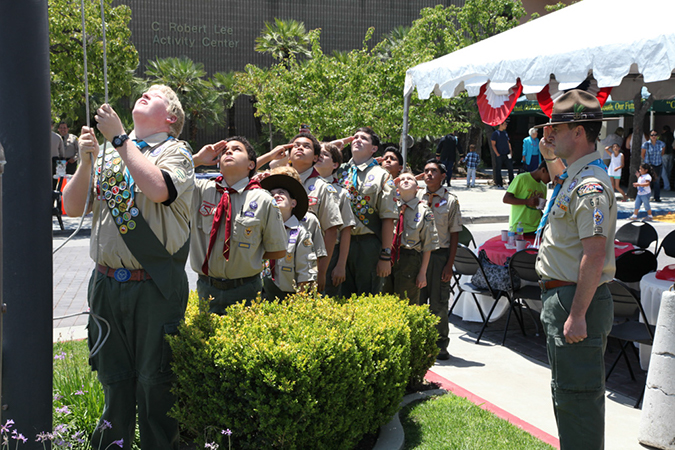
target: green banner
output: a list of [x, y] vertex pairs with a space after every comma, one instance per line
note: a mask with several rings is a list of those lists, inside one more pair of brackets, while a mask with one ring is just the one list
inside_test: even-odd
[[[602, 109], [604, 115], [608, 116], [629, 115], [634, 115], [634, 105], [632, 100], [630, 101], [610, 101], [606, 102]], [[545, 117], [545, 115], [541, 110], [537, 101], [531, 101], [527, 100], [517, 102], [511, 114], [514, 115], [537, 116], [541, 116]], [[658, 113], [675, 114], [675, 99], [671, 100], [658, 100], [654, 102], [650, 110]]]

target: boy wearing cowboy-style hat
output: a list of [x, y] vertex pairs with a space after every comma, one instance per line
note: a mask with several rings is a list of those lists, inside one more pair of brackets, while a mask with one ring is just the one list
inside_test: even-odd
[[603, 117], [599, 101], [592, 95], [582, 90], [573, 90], [562, 95], [554, 105], [551, 121], [544, 125], [544, 136], [540, 143], [540, 149], [556, 186], [544, 212], [537, 234], [542, 237], [536, 267], [540, 279], [543, 305], [541, 319], [547, 338], [547, 349], [552, 372], [552, 393], [559, 434], [561, 449], [604, 449], [604, 404], [605, 386], [604, 351], [613, 320], [613, 304], [607, 283], [613, 279], [615, 271], [614, 240], [617, 207], [611, 183], [600, 155], [594, 148], [603, 121], [612, 120]]
[[309, 282], [316, 281], [317, 276], [316, 257], [311, 234], [302, 223], [309, 206], [308, 196], [300, 181], [300, 177], [295, 169], [286, 166], [282, 172], [274, 173], [261, 181], [261, 185], [271, 193], [280, 209], [288, 237], [285, 257], [270, 261], [269, 267], [264, 270], [263, 277], [265, 297], [269, 299], [277, 298], [282, 299], [300, 289]]

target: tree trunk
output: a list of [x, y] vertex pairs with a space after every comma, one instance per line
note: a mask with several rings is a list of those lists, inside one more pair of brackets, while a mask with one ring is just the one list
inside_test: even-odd
[[655, 99], [652, 94], [643, 102], [641, 92], [638, 92], [634, 99], [634, 108], [633, 131], [631, 143], [631, 149], [628, 192], [628, 197], [635, 198], [638, 190], [633, 185], [637, 180], [636, 172], [637, 172], [641, 163], [641, 150], [643, 131], [643, 127], [644, 119]]

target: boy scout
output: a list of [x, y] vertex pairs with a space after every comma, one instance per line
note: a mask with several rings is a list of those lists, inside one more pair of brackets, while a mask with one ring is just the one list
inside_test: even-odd
[[294, 173], [294, 177], [284, 174], [273, 174], [261, 180], [261, 185], [272, 194], [282, 214], [288, 237], [286, 252], [284, 258], [269, 261], [269, 269], [265, 270], [263, 278], [265, 295], [267, 299], [277, 298], [282, 299], [296, 290], [296, 285], [299, 290], [309, 282], [316, 280], [317, 271], [313, 264], [317, 258], [313, 252], [313, 243], [309, 232], [301, 223], [308, 208], [308, 197], [296, 171], [292, 169]]
[[318, 265], [319, 271], [317, 281], [319, 292], [324, 290], [326, 278], [326, 274], [335, 245], [339, 228], [344, 224], [339, 209], [339, 201], [336, 189], [330, 184], [324, 181], [313, 167], [320, 155], [321, 146], [314, 136], [305, 131], [295, 136], [290, 143], [294, 145], [290, 150], [289, 162], [298, 172], [309, 197], [309, 209], [316, 214], [320, 222], [326, 249], [327, 257], [319, 259]]
[[391, 243], [393, 238], [394, 222], [398, 215], [394, 197], [394, 184], [390, 174], [386, 170], [379, 166], [373, 157], [379, 146], [379, 138], [370, 127], [358, 128], [351, 143], [352, 159], [339, 169], [340, 183], [348, 192], [357, 224], [352, 232], [352, 237], [346, 270], [346, 279], [342, 287], [342, 296], [349, 297], [352, 293], [361, 294], [378, 293], [381, 288], [381, 278], [387, 277], [391, 271]]
[[[547, 338], [547, 349], [552, 375], [552, 393], [561, 449], [604, 449], [605, 376], [604, 355], [608, 335], [613, 325], [613, 302], [607, 283], [613, 279], [615, 272], [614, 236], [616, 227], [617, 207], [610, 178], [594, 145], [604, 120], [613, 120], [604, 118], [599, 102], [593, 95], [581, 90], [572, 90], [562, 95], [554, 105], [550, 123], [545, 124], [544, 137], [540, 142], [540, 149], [556, 185], [537, 232], [542, 239], [535, 268], [541, 278], [543, 304], [541, 319]], [[561, 160], [566, 159], [567, 168]]]
[[223, 315], [227, 307], [243, 300], [249, 302], [257, 297], [262, 288], [261, 272], [263, 268], [263, 259], [279, 259], [286, 255], [286, 233], [281, 214], [270, 193], [260, 187], [259, 183], [250, 179], [256, 172], [256, 153], [245, 137], [234, 136], [212, 145], [205, 146], [194, 156], [195, 166], [212, 164], [219, 158], [221, 175], [214, 179], [197, 181], [193, 197], [192, 232], [190, 250], [192, 269], [198, 273], [197, 289], [200, 299], [210, 299], [209, 311]]
[[338, 242], [335, 247], [327, 272], [327, 281], [324, 293], [332, 297], [337, 297], [341, 295], [340, 285], [345, 281], [346, 275], [346, 265], [351, 239], [351, 233], [355, 224], [355, 218], [352, 211], [350, 200], [344, 188], [339, 184], [335, 178], [335, 174], [343, 161], [341, 152], [335, 144], [331, 143], [322, 143], [321, 155], [315, 167], [323, 179], [333, 186], [334, 186], [338, 194], [340, 211], [342, 216], [343, 224], [340, 230]]
[[419, 304], [419, 290], [427, 285], [426, 276], [431, 253], [438, 248], [438, 237], [431, 208], [416, 196], [418, 185], [414, 176], [411, 172], [406, 170], [399, 175], [399, 181], [398, 185], [399, 199], [398, 205], [399, 215], [392, 245], [392, 272], [387, 283], [389, 292], [396, 293], [402, 298], [408, 297], [410, 304]]
[[[89, 301], [91, 312], [108, 321], [110, 333], [105, 343], [90, 362], [105, 390], [105, 405], [101, 419], [114, 425], [103, 433], [99, 427], [91, 440], [104, 449], [122, 438], [124, 449], [130, 449], [134, 438], [137, 409], [142, 449], [179, 449], [178, 423], [167, 414], [174, 402], [170, 389], [173, 377], [167, 356], [169, 349], [164, 335], [174, 333], [184, 316], [189, 289], [184, 267], [187, 258], [192, 191], [194, 187], [194, 172], [191, 154], [186, 143], [176, 139], [183, 127], [184, 113], [176, 94], [166, 86], [155, 85], [143, 94], [133, 107], [134, 130], [127, 136], [115, 111], [105, 103], [95, 115], [98, 129], [113, 146], [100, 153], [93, 129], [83, 127], [78, 147], [84, 156], [73, 177], [64, 190], [63, 204], [69, 216], [78, 216], [93, 208], [91, 255], [97, 265], [90, 280]], [[85, 206], [91, 168], [91, 156], [97, 154], [96, 184], [92, 192], [97, 200]], [[89, 326], [89, 343], [93, 342], [97, 329], [92, 321]]]
[[439, 240], [439, 249], [432, 252], [427, 273], [427, 286], [420, 292], [420, 302], [425, 303], [428, 299], [431, 312], [440, 319], [437, 328], [439, 335], [437, 343], [440, 350], [437, 358], [441, 360], [447, 360], [450, 356], [447, 350], [449, 342], [449, 328], [448, 319], [450, 282], [453, 275], [453, 267], [457, 246], [459, 233], [462, 229], [461, 214], [457, 198], [442, 186], [446, 172], [446, 167], [435, 159], [430, 159], [426, 164], [424, 170], [424, 179], [428, 189], [418, 191], [418, 197], [432, 209]]

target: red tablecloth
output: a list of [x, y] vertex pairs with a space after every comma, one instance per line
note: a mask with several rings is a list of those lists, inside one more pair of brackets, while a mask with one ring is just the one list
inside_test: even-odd
[[[504, 265], [509, 257], [516, 253], [516, 248], [506, 248], [506, 242], [501, 240], [501, 234], [492, 238], [491, 238], [481, 245], [478, 250], [485, 250], [488, 257], [491, 261], [497, 264]], [[615, 241], [615, 258], [622, 254], [635, 248], [632, 244], [623, 242]], [[525, 238], [531, 245], [534, 241], [534, 237], [525, 236]]]

